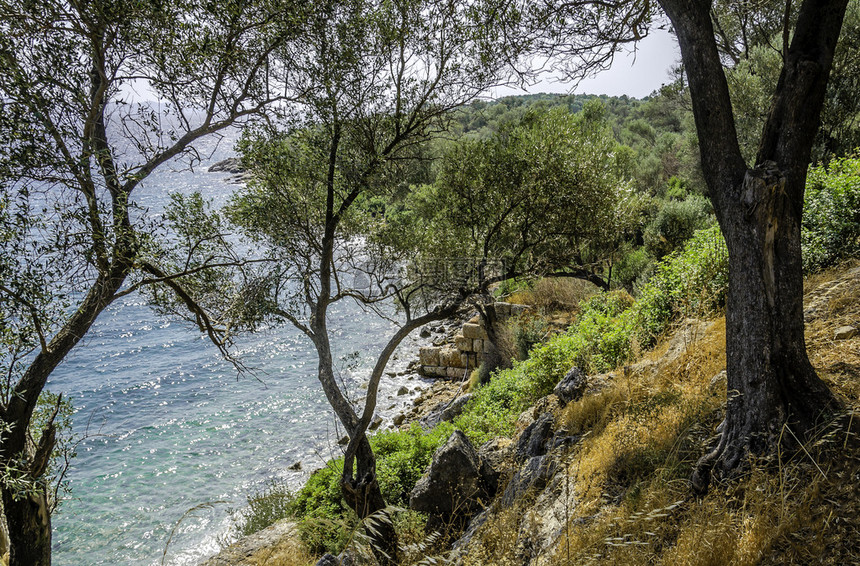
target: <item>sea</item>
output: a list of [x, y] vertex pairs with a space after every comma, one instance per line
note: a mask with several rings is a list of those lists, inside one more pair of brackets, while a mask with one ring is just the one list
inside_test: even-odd
[[[53, 559], [56, 566], [194, 566], [236, 538], [236, 524], [247, 505], [247, 497], [277, 482], [298, 489], [310, 473], [341, 452], [336, 442], [343, 434], [317, 380], [316, 354], [308, 339], [290, 326], [272, 327], [238, 337], [232, 351], [252, 372], [239, 374], [198, 331], [180, 320], [157, 315], [139, 295], [129, 295], [108, 308], [81, 342], [51, 376], [47, 388], [68, 398], [74, 407], [73, 432], [78, 447], [67, 474], [71, 492], [53, 516]], [[350, 300], [333, 305], [328, 320], [337, 369], [352, 399], [360, 400], [376, 356], [395, 329], [394, 324], [364, 310]], [[226, 173], [207, 173], [208, 166], [232, 154], [230, 137], [217, 144], [212, 139], [200, 147], [203, 160], [190, 170], [184, 162], [173, 162], [152, 174], [134, 198], [146, 215], [158, 218], [171, 193], [200, 192], [219, 208], [238, 187]], [[396, 352], [380, 387], [378, 413], [386, 419], [381, 429], [389, 427], [393, 416], [405, 410], [428, 382], [405, 371], [424, 339], [411, 335]], [[300, 461], [301, 470], [288, 469]]]

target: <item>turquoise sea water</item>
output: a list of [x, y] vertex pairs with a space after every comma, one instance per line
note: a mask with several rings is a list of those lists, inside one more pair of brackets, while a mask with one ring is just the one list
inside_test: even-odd
[[[298, 487], [308, 473], [335, 453], [335, 440], [342, 434], [318, 384], [315, 355], [308, 340], [291, 328], [275, 328], [239, 338], [235, 349], [246, 365], [257, 369], [257, 378], [241, 375], [219, 357], [214, 347], [186, 324], [158, 316], [139, 297], [131, 296], [109, 308], [82, 342], [51, 377], [48, 388], [70, 398], [75, 408], [74, 433], [88, 436], [79, 447], [68, 476], [73, 497], [63, 503], [54, 519], [54, 562], [57, 566], [160, 565], [166, 547], [165, 565], [192, 565], [216, 551], [231, 535], [231, 527], [248, 494], [266, 485], [273, 478]], [[357, 399], [376, 354], [393, 330], [391, 324], [363, 311], [353, 303], [343, 303], [332, 309], [330, 325], [336, 355], [360, 352], [358, 368], [343, 370], [343, 379]], [[157, 215], [169, 192], [199, 190], [221, 203], [234, 188], [223, 174], [209, 174], [202, 169], [195, 172], [161, 172], [147, 183], [137, 201]], [[390, 416], [406, 406], [421, 384], [404, 376], [383, 380], [379, 413]], [[403, 370], [419, 341], [412, 337], [403, 344], [389, 370]], [[397, 397], [394, 392], [405, 383], [414, 393]], [[303, 472], [288, 472], [287, 467], [301, 460]], [[215, 152], [209, 163], [223, 157], [225, 152]]]

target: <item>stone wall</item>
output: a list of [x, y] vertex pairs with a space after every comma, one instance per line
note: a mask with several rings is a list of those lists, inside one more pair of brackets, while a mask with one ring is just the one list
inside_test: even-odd
[[[418, 372], [425, 377], [434, 377], [450, 379], [467, 379], [472, 371], [479, 366], [483, 359], [484, 354], [489, 351], [490, 345], [487, 334], [480, 316], [476, 315], [461, 327], [449, 343], [435, 346], [421, 347], [419, 354], [420, 367]], [[503, 322], [513, 316], [517, 316], [526, 310], [527, 306], [501, 302], [496, 302], [495, 307], [499, 321]]]

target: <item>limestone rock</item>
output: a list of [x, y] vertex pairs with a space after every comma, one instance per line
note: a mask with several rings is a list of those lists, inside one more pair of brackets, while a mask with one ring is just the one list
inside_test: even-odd
[[409, 389], [405, 386], [402, 386], [398, 389], [397, 394], [399, 396], [405, 395], [409, 393]]
[[834, 331], [834, 340], [838, 341], [850, 339], [858, 335], [858, 329], [852, 326], [842, 326]]
[[333, 556], [332, 554], [326, 553], [318, 560], [315, 566], [340, 566], [340, 562], [337, 557]]
[[379, 428], [382, 424], [383, 423], [383, 419], [379, 415], [375, 415], [373, 419], [371, 421], [368, 427], [370, 431], [374, 431]]
[[207, 172], [224, 172], [236, 174], [245, 172], [245, 169], [242, 164], [240, 158], [228, 158], [214, 164], [208, 168]]
[[487, 462], [483, 461], [467, 437], [460, 431], [455, 431], [444, 445], [437, 450], [433, 457], [431, 464], [410, 494], [410, 509], [430, 514], [429, 528], [435, 528], [456, 519], [461, 520], [466, 519], [476, 512], [495, 492], [498, 486], [498, 475]]
[[586, 389], [588, 381], [587, 377], [583, 371], [577, 367], [573, 367], [555, 387], [553, 392], [563, 404], [580, 399], [583, 395]]
[[516, 457], [518, 461], [523, 461], [530, 458], [546, 454], [548, 440], [552, 437], [554, 418], [552, 414], [548, 412], [543, 414], [534, 422], [527, 427], [520, 436], [517, 442], [516, 451]]
[[289, 539], [298, 539], [298, 529], [294, 522], [284, 519], [256, 533], [242, 538], [226, 548], [213, 557], [202, 562], [199, 566], [242, 566], [257, 563], [255, 556], [265, 556], [266, 551]]
[[516, 500], [520, 498], [530, 489], [543, 490], [557, 470], [558, 462], [548, 454], [529, 458], [510, 480], [502, 497], [502, 506], [512, 506]]

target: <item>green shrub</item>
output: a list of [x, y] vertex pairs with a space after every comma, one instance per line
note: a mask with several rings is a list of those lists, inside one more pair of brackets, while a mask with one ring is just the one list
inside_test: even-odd
[[665, 202], [653, 220], [646, 226], [644, 234], [645, 247], [653, 256], [660, 258], [680, 248], [686, 240], [692, 237], [695, 231], [707, 227], [711, 222], [710, 205], [706, 198], [699, 195], [692, 195], [684, 200], [669, 200]]
[[238, 524], [238, 529], [241, 535], [246, 536], [257, 532], [273, 524], [279, 520], [292, 516], [293, 495], [285, 484], [271, 480], [269, 484], [262, 489], [247, 497], [248, 507], [243, 511]]
[[612, 284], [614, 288], [620, 285], [629, 290], [633, 288], [634, 284], [638, 281], [644, 280], [651, 276], [653, 272], [655, 259], [644, 246], [633, 250], [625, 254], [612, 268]]
[[291, 510], [294, 516], [301, 518], [312, 516], [334, 518], [338, 517], [346, 510], [341, 500], [340, 479], [343, 467], [343, 458], [327, 462], [325, 467], [313, 473], [305, 484], [297, 493], [293, 501]]
[[659, 263], [654, 276], [640, 291], [638, 299], [631, 315], [637, 338], [642, 345], [651, 345], [674, 318], [682, 316], [704, 316], [718, 311], [724, 307], [728, 284], [728, 253], [719, 227], [715, 225], [710, 228], [698, 231], [685, 245], [682, 251], [672, 254]]
[[519, 360], [523, 360], [527, 358], [532, 347], [544, 340], [550, 327], [546, 320], [540, 317], [524, 314], [512, 320], [511, 327], [516, 354]]
[[418, 423], [413, 423], [408, 430], [402, 431], [381, 432], [371, 437], [370, 442], [377, 459], [377, 476], [383, 494], [389, 504], [399, 505], [408, 503], [408, 495], [420, 478], [431, 461], [434, 453], [448, 438], [454, 430], [452, 423], [444, 422], [428, 432], [423, 431]]
[[827, 167], [811, 167], [808, 175], [802, 224], [801, 239], [804, 269], [810, 272], [832, 265], [841, 259], [860, 253], [860, 156], [832, 160]]
[[454, 425], [465, 433], [475, 445], [480, 445], [494, 437], [512, 435], [517, 416], [535, 400], [530, 376], [524, 371], [524, 362], [514, 362], [513, 367], [493, 374], [489, 382], [477, 388], [461, 415], [455, 419]]

